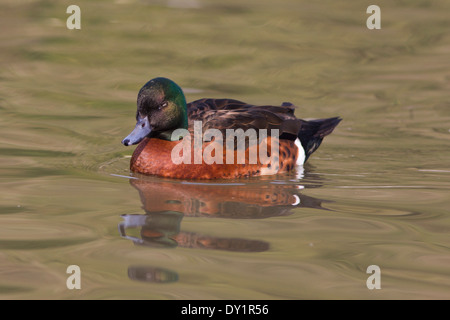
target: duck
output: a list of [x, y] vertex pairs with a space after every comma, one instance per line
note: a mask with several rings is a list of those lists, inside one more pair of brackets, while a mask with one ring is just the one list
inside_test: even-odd
[[235, 179], [272, 175], [293, 171], [296, 167], [304, 165], [311, 155], [320, 145], [325, 136], [329, 135], [341, 121], [341, 117], [307, 120], [299, 119], [294, 114], [296, 106], [288, 102], [283, 102], [280, 106], [268, 105], [255, 105], [232, 99], [222, 98], [204, 98], [187, 103], [182, 88], [172, 80], [164, 77], [157, 77], [145, 83], [138, 93], [137, 100], [136, 125], [130, 134], [121, 141], [124, 146], [137, 145], [130, 159], [130, 171], [139, 174], [186, 180], [202, 180]]

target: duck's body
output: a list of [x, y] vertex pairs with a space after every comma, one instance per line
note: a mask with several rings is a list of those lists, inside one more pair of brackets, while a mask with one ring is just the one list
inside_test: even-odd
[[[169, 178], [190, 179], [230, 179], [273, 174], [289, 171], [295, 167], [297, 159], [298, 149], [294, 142], [287, 140], [280, 140], [279, 145], [280, 151], [279, 164], [264, 164], [259, 161], [253, 164], [248, 161], [242, 164], [237, 163], [237, 151], [233, 150], [235, 163], [226, 163], [226, 149], [224, 149], [221, 163], [216, 162], [208, 163], [204, 160], [208, 158], [204, 151], [206, 147], [215, 142], [205, 142], [202, 147], [203, 158], [201, 163], [195, 163], [193, 152], [191, 155], [191, 161], [185, 163], [173, 164], [172, 152], [177, 145], [183, 143], [180, 141], [170, 141], [154, 138], [145, 138], [138, 146], [133, 153], [130, 164], [131, 171], [150, 175], [155, 175]], [[245, 151], [245, 159], [249, 159], [250, 148]], [[266, 140], [270, 151], [271, 142], [270, 137]], [[192, 151], [194, 147], [192, 144]]]
[[[171, 178], [188, 179], [230, 179], [280, 173], [292, 170], [297, 165], [302, 165], [319, 146], [323, 138], [332, 132], [341, 120], [339, 117], [307, 121], [296, 118], [294, 114], [295, 106], [289, 103], [284, 103], [280, 106], [257, 106], [230, 99], [202, 99], [186, 104], [182, 91], [171, 79], [157, 78], [148, 82], [139, 92], [138, 99], [137, 125], [133, 132], [121, 142], [126, 145], [139, 143], [131, 158], [130, 169], [134, 172]], [[224, 142], [230, 130], [241, 129], [245, 132], [255, 131], [257, 135], [256, 143], [250, 143], [248, 139], [243, 154], [236, 145], [229, 151]], [[196, 131], [200, 126], [202, 134], [212, 129], [216, 130], [212, 140], [198, 145], [194, 124], [197, 120]], [[174, 160], [174, 155], [180, 155], [173, 150], [180, 150], [188, 144], [193, 152], [180, 163]], [[186, 129], [191, 138], [189, 143], [180, 139], [173, 133], [177, 129]], [[260, 157], [262, 146], [266, 148], [270, 161]], [[273, 152], [274, 145], [279, 147], [278, 154]], [[258, 154], [256, 161], [251, 161], [254, 154]], [[276, 135], [271, 134], [272, 130], [278, 130]], [[230, 162], [230, 155], [230, 151], [234, 161]], [[266, 137], [259, 132], [268, 133]], [[223, 140], [215, 139], [222, 136]]]

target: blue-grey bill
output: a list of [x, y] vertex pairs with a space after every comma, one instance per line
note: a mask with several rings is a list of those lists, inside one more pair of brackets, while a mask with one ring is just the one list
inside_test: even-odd
[[138, 118], [136, 125], [134, 129], [126, 138], [122, 140], [122, 144], [126, 146], [137, 144], [141, 141], [148, 135], [149, 135], [151, 131], [151, 127], [148, 120], [148, 116], [143, 118]]

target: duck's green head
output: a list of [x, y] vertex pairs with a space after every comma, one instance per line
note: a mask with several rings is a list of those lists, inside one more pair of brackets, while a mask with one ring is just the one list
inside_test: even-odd
[[185, 97], [181, 88], [176, 83], [169, 79], [165, 78], [155, 78], [146, 83], [139, 91], [137, 99], [137, 110], [136, 117], [137, 123], [134, 130], [121, 142], [126, 146], [136, 144], [146, 137], [149, 136], [170, 140], [172, 131], [179, 128], [188, 128], [188, 121]]

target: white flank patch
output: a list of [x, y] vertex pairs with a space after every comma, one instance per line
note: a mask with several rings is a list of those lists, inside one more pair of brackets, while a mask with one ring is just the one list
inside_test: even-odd
[[306, 156], [303, 148], [299, 139], [298, 137], [295, 141], [295, 145], [297, 146], [298, 150], [298, 155], [296, 164], [299, 165], [303, 165], [305, 161]]

